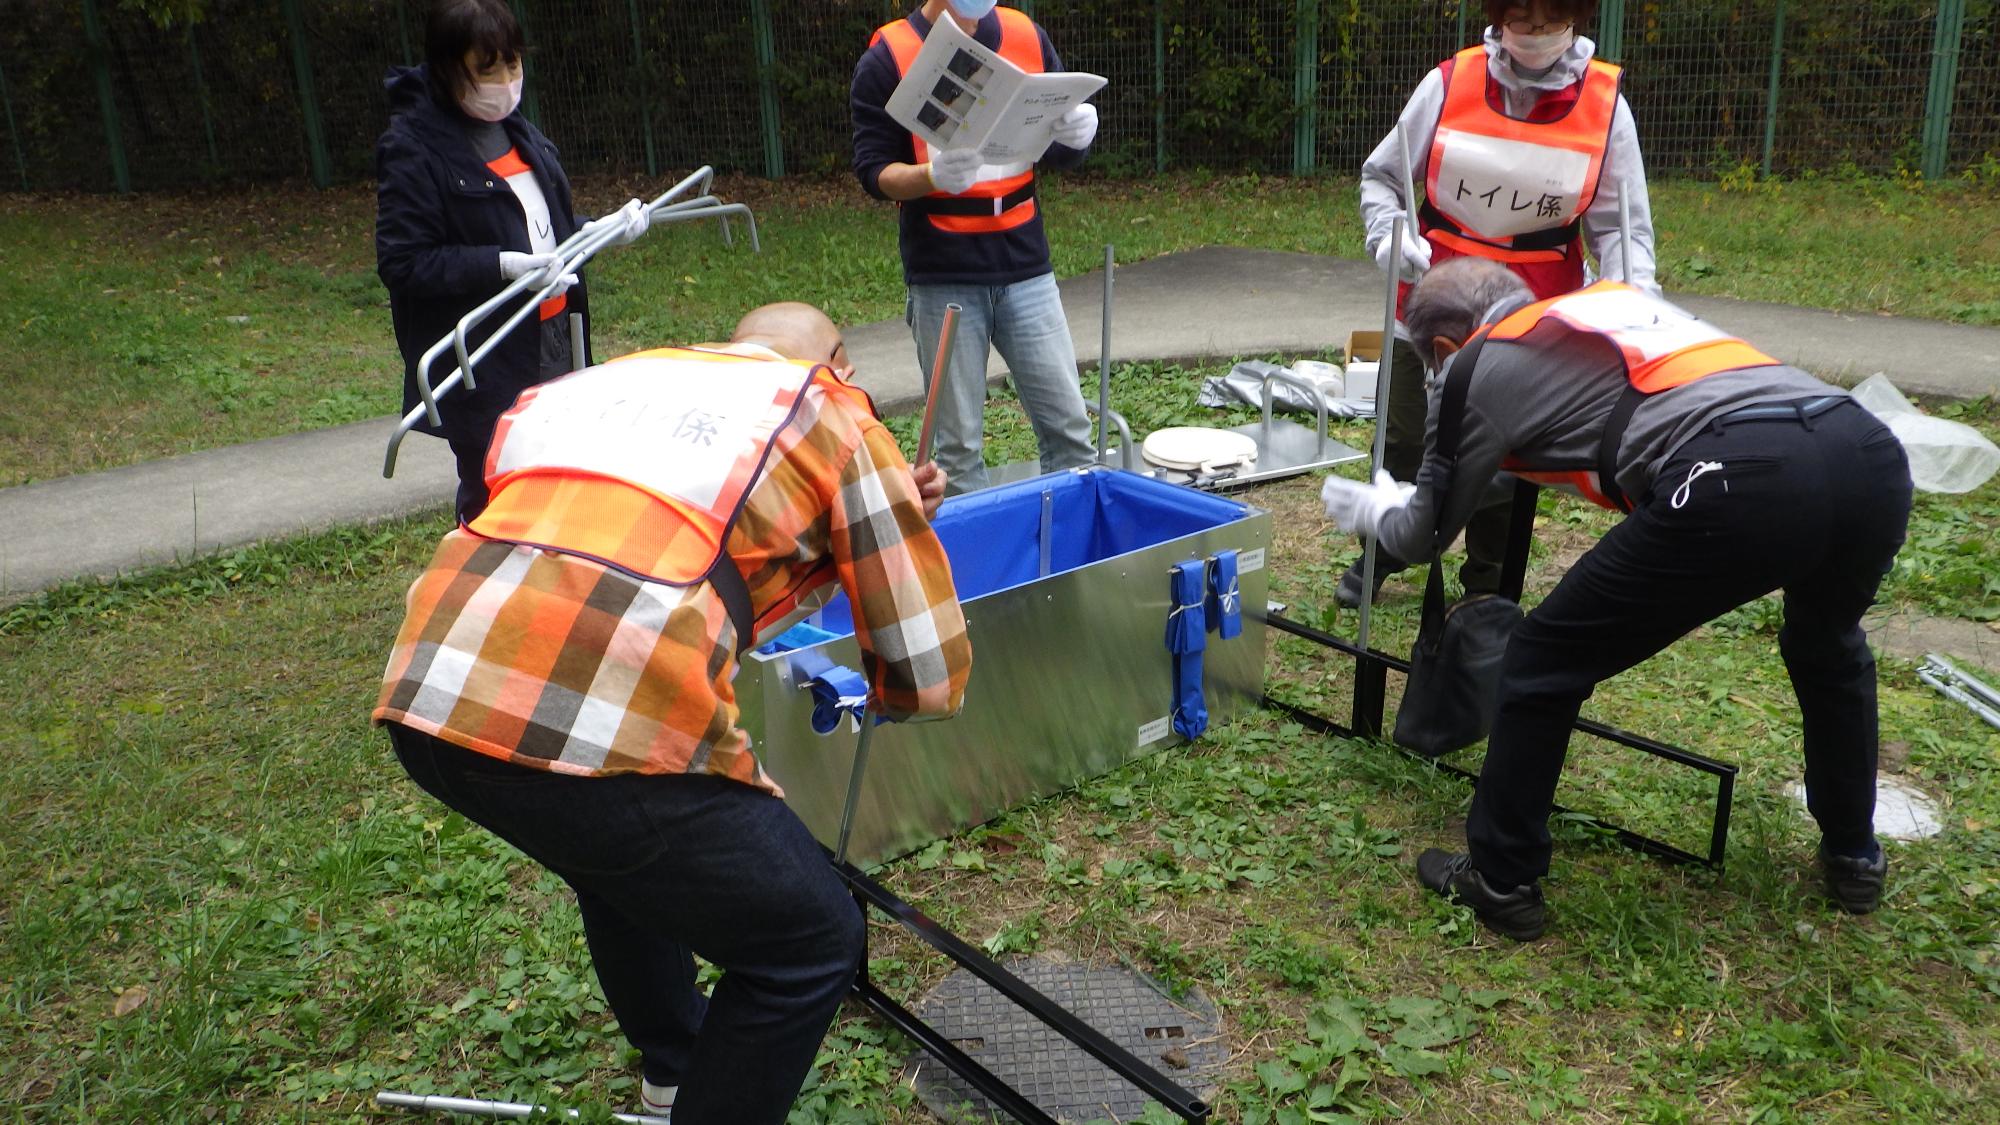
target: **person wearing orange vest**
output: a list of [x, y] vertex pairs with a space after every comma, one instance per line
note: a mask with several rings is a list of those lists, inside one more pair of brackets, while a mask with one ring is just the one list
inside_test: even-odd
[[[1801, 709], [1808, 806], [1821, 831], [1819, 858], [1830, 898], [1850, 913], [1869, 913], [1880, 903], [1888, 862], [1873, 834], [1877, 740], [1875, 668], [1860, 621], [1904, 539], [1913, 490], [1907, 460], [1894, 435], [1848, 395], [1637, 288], [1608, 281], [1538, 304], [1519, 277], [1492, 261], [1470, 257], [1434, 267], [1413, 289], [1404, 317], [1427, 369], [1437, 370], [1423, 462], [1412, 484], [1329, 479], [1323, 498], [1335, 523], [1405, 558], [1421, 557], [1462, 530], [1496, 471], [1562, 487], [1628, 515], [1582, 556], [1512, 633], [1501, 664], [1497, 711], [1466, 827], [1468, 854], [1429, 849], [1417, 861], [1423, 884], [1469, 906], [1490, 928], [1521, 941], [1541, 936], [1546, 916], [1538, 880], [1548, 869], [1551, 848], [1547, 824], [1572, 725], [1598, 683], [1649, 658], [1686, 632], [1774, 590], [1784, 591], [1784, 621], [1777, 642]], [[1456, 461], [1437, 455], [1441, 418], [1457, 418]]]
[[1036, 435], [1043, 472], [1091, 464], [1095, 456], [1071, 338], [1052, 270], [1037, 183], [1038, 168], [1067, 169], [1081, 164], [1097, 129], [1097, 109], [1087, 103], [1074, 107], [1055, 121], [1053, 142], [1037, 163], [987, 166], [972, 148], [934, 152], [889, 115], [885, 106], [938, 18], [950, 18], [982, 44], [1029, 73], [1060, 71], [1062, 64], [1045, 32], [1025, 13], [984, 0], [926, 0], [916, 11], [879, 29], [855, 68], [850, 94], [854, 173], [870, 196], [898, 202], [900, 251], [908, 294], [906, 314], [928, 380], [947, 303], [961, 305], [948, 383], [939, 393], [935, 433], [937, 461], [958, 492], [978, 489], [988, 481], [982, 454], [988, 348], [999, 351]]
[[[946, 484], [931, 464], [913, 474], [864, 395], [826, 366], [841, 338], [817, 308], [767, 305], [744, 318], [732, 343], [638, 353], [528, 389], [500, 420], [486, 467], [491, 499], [480, 515], [447, 534], [411, 590], [374, 714], [419, 786], [559, 875], [574, 890], [603, 994], [643, 1063], [642, 1108], [685, 1125], [776, 1125], [784, 1120], [863, 953], [863, 923], [853, 900], [741, 730], [732, 682], [741, 652], [840, 589], [851, 603], [874, 711], [888, 720], [943, 719], [959, 711], [972, 655], [947, 556], [929, 526]], [[724, 970], [709, 999], [696, 990], [695, 954]]]
[[[1484, 41], [1445, 60], [1421, 81], [1398, 120], [1409, 149], [1411, 181], [1423, 185], [1416, 232], [1406, 231], [1401, 262], [1390, 263], [1392, 218], [1415, 202], [1404, 199], [1403, 150], [1393, 130], [1365, 161], [1359, 186], [1368, 253], [1402, 279], [1398, 311], [1411, 283], [1432, 263], [1468, 255], [1501, 262], [1520, 277], [1537, 299], [1558, 296], [1584, 284], [1586, 241], [1603, 277], [1619, 279], [1629, 258], [1633, 284], [1655, 293], [1653, 234], [1643, 161], [1632, 111], [1620, 92], [1621, 69], [1596, 58], [1594, 42], [1579, 33], [1595, 15], [1596, 0], [1487, 1]], [[1399, 338], [1386, 408], [1385, 466], [1398, 480], [1410, 480], [1421, 458], [1424, 399], [1416, 352]], [[1468, 593], [1496, 589], [1508, 526], [1503, 502], [1482, 510], [1467, 529], [1467, 560], [1459, 575]], [[1362, 579], [1358, 560], [1339, 584], [1343, 604], [1359, 605]], [[1633, 244], [1627, 249], [1620, 236], [1620, 199], [1629, 199]], [[1407, 565], [1406, 560], [1377, 558], [1376, 582]]]

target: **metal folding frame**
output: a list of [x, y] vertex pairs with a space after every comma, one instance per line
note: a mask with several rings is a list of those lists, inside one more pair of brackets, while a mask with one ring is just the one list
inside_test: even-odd
[[[563, 284], [564, 275], [573, 274], [599, 252], [619, 242], [623, 235], [622, 210], [589, 222], [555, 249], [561, 265], [519, 277], [460, 318], [453, 330], [428, 348], [417, 364], [417, 381], [421, 405], [405, 413], [387, 445], [382, 476], [393, 477], [402, 439], [427, 418], [433, 426], [442, 424], [437, 401], [461, 385], [476, 390], [475, 366]], [[723, 202], [708, 192], [714, 177], [713, 168], [704, 165], [643, 207], [653, 226], [715, 217], [721, 221], [725, 244], [734, 245], [729, 217], [742, 216], [748, 225], [753, 251], [762, 251], [754, 214], [744, 204]], [[520, 305], [476, 348], [469, 347], [469, 334], [494, 314], [517, 300]], [[457, 361], [453, 372], [433, 386], [430, 380], [431, 367], [449, 351]], [[572, 360], [580, 366], [584, 355], [577, 349]]]

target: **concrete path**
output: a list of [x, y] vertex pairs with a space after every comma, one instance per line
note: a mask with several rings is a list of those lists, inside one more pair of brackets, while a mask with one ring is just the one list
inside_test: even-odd
[[[404, 443], [396, 478], [381, 478], [382, 454], [394, 420], [383, 419], [170, 458], [115, 470], [0, 490], [0, 601], [11, 600], [74, 577], [109, 576], [273, 537], [441, 507], [454, 493], [453, 465], [443, 442], [415, 435]], [[1349, 330], [1381, 328], [1384, 286], [1371, 262], [1213, 246], [1118, 268], [1115, 275], [1113, 356], [1118, 360], [1181, 359], [1308, 351], [1344, 345]], [[1777, 356], [1848, 383], [1879, 370], [1907, 392], [1956, 398], [2000, 393], [2000, 331], [1904, 318], [1850, 315], [1712, 298], [1685, 298], [1685, 306]], [[922, 382], [908, 328], [898, 319], [851, 328], [846, 335], [860, 378], [886, 414], [912, 409], [922, 398]], [[1101, 275], [1065, 279], [1060, 286], [1080, 361], [1094, 365], [1100, 349]], [[1002, 373], [995, 356], [988, 377]]]

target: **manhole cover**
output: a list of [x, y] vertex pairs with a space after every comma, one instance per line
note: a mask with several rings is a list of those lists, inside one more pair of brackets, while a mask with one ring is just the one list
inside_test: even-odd
[[[1936, 835], [1942, 830], [1943, 824], [1934, 799], [1915, 787], [1891, 778], [1878, 778], [1874, 826], [1879, 836], [1897, 840], [1916, 840]], [[1806, 797], [1803, 782], [1793, 782], [1786, 789], [1803, 809]]]
[[[964, 969], [953, 973], [915, 1005], [915, 1013], [969, 1055], [1051, 1115], [1070, 1123], [1106, 1118], [1121, 1122], [1137, 1117], [1150, 1101], [1141, 1091]], [[1213, 1003], [1197, 992], [1176, 1000], [1138, 974], [1119, 968], [1100, 968], [1027, 957], [1007, 963], [1007, 970], [1174, 1082], [1200, 1095], [1216, 1084], [1227, 1056]], [[958, 1123], [1010, 1120], [929, 1054], [919, 1050], [906, 1067], [921, 1101], [944, 1121]]]

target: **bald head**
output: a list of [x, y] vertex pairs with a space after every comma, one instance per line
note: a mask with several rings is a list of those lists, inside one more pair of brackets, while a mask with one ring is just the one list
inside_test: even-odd
[[1420, 355], [1433, 371], [1440, 365], [1433, 343], [1440, 337], [1461, 345], [1480, 326], [1489, 310], [1504, 300], [1532, 298], [1532, 294], [1517, 276], [1497, 262], [1475, 257], [1459, 257], [1430, 268], [1411, 291], [1404, 305], [1402, 318]]
[[740, 320], [731, 338], [730, 343], [752, 343], [767, 347], [788, 358], [818, 363], [830, 361], [842, 343], [840, 331], [819, 308], [800, 302], [779, 302], [753, 309]]

